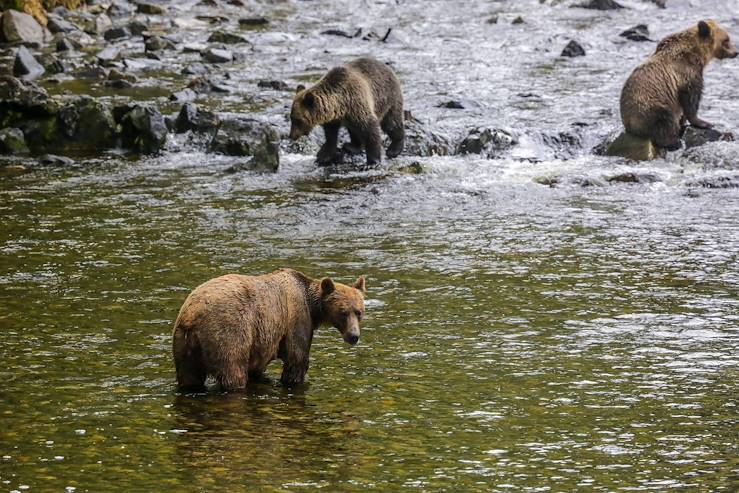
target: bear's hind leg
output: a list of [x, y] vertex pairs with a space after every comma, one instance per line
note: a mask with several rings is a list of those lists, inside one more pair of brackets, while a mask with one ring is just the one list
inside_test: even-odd
[[386, 151], [387, 158], [394, 158], [401, 154], [404, 146], [404, 137], [405, 137], [402, 107], [399, 109], [394, 109], [386, 115], [382, 122], [382, 130], [390, 137], [391, 142]]
[[680, 149], [681, 145], [680, 141], [681, 129], [680, 123], [675, 117], [672, 111], [666, 110], [662, 110], [654, 121], [652, 133], [652, 141], [657, 147], [666, 149], [670, 151], [674, 151]]
[[221, 389], [227, 392], [242, 390], [245, 388], [248, 380], [248, 375], [244, 368], [246, 367], [235, 364], [229, 364], [227, 363], [225, 367], [216, 377]]
[[351, 129], [347, 129], [350, 136], [350, 143], [344, 144], [343, 149], [344, 152], [351, 155], [355, 155], [362, 152], [362, 140], [360, 134], [355, 131]]
[[175, 331], [173, 348], [177, 382], [179, 389], [185, 391], [200, 391], [204, 389], [207, 373], [203, 359], [201, 348], [196, 336], [192, 333], [188, 334], [180, 328]]
[[380, 126], [379, 122], [375, 118], [368, 126], [366, 130], [366, 151], [367, 165], [375, 165], [380, 163], [382, 159], [382, 139]]

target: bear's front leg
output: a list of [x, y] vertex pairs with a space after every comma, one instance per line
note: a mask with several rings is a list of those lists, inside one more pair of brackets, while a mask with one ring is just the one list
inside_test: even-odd
[[336, 157], [337, 151], [338, 135], [340, 127], [340, 123], [336, 122], [332, 122], [323, 125], [325, 136], [325, 142], [317, 154], [317, 163], [320, 165], [327, 165], [333, 163]]
[[309, 365], [308, 356], [298, 361], [284, 361], [283, 370], [281, 376], [281, 383], [286, 386], [294, 385], [303, 383], [308, 370]]

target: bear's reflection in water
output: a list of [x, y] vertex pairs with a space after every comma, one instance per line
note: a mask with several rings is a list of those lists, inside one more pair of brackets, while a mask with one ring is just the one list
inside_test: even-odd
[[[269, 486], [278, 489], [279, 485], [296, 481], [312, 483], [343, 481], [350, 480], [364, 461], [361, 452], [361, 421], [351, 414], [348, 401], [336, 402], [331, 409], [323, 409], [306, 395], [306, 385], [291, 390], [264, 381], [249, 383], [244, 392], [234, 393], [177, 394], [172, 410], [177, 434], [175, 449], [180, 458], [178, 462], [189, 465], [188, 469], [193, 476], [195, 490], [206, 490], [215, 485]], [[341, 466], [325, 470], [327, 456], [332, 462]]]

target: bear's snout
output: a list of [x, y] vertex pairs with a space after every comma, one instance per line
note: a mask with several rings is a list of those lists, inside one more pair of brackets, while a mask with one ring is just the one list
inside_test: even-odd
[[347, 333], [344, 337], [345, 341], [349, 344], [352, 345], [356, 345], [359, 340], [359, 334], [353, 333]]

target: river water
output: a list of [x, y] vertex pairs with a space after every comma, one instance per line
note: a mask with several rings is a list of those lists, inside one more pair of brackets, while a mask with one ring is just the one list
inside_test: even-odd
[[[605, 13], [520, 1], [475, 2], [345, 1], [252, 3], [247, 11], [274, 19], [269, 29], [245, 32], [256, 48], [232, 68], [232, 80], [247, 96], [258, 79], [311, 80], [339, 61], [369, 53], [395, 64], [412, 114], [452, 137], [478, 125], [512, 129], [522, 142], [501, 158], [407, 156], [371, 171], [316, 169], [309, 154], [283, 154], [280, 172], [268, 175], [227, 172], [240, 159], [214, 156], [176, 139], [161, 156], [135, 160], [108, 153], [67, 168], [0, 168], [0, 380], [0, 491], [419, 491], [423, 492], [584, 491], [736, 491], [739, 484], [739, 244], [738, 143], [718, 143], [641, 165], [589, 155], [599, 136], [618, 128], [618, 90], [632, 68], [653, 50], [654, 43], [624, 42], [617, 34], [647, 20], [655, 40], [710, 15], [739, 36], [736, 1], [669, 1], [667, 10], [628, 0], [629, 10]], [[314, 341], [308, 385], [294, 390], [278, 386], [279, 362], [270, 367], [271, 382], [253, 383], [244, 394], [178, 394], [170, 348], [174, 317], [189, 291], [204, 280], [229, 272], [262, 273], [286, 266], [346, 282], [367, 275], [367, 315], [360, 344], [349, 348], [334, 329], [321, 329]], [[739, 128], [739, 63], [728, 61], [708, 67], [702, 117], [728, 128]], [[241, 94], [213, 98], [207, 103], [227, 112], [258, 104], [266, 115], [285, 124], [290, 93], [266, 92], [245, 103]], [[202, 41], [208, 33], [191, 1], [173, 8], [186, 41]], [[324, 28], [359, 29], [381, 32], [394, 28], [387, 43], [320, 36]], [[577, 121], [580, 139], [564, 157], [542, 137], [571, 131]], [[557, 56], [570, 37], [583, 43], [587, 57], [560, 60]], [[177, 88], [179, 78], [157, 74], [143, 84]], [[436, 108], [449, 98], [463, 101], [465, 110]], [[613, 182], [613, 177], [631, 173], [640, 183]], [[236, 8], [223, 7], [235, 28]], [[499, 12], [498, 25], [485, 22]], [[521, 14], [526, 23], [510, 25]]]

